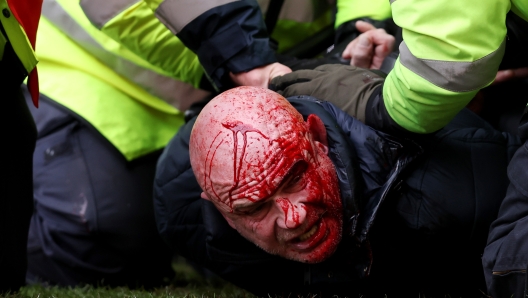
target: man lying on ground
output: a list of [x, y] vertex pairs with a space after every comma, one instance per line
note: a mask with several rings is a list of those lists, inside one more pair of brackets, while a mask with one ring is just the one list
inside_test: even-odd
[[[420, 144], [408, 139], [399, 139], [370, 128], [330, 103], [306, 96], [290, 97], [289, 101], [273, 91], [252, 87], [241, 87], [224, 92], [209, 103], [197, 117], [184, 126], [167, 147], [159, 160], [155, 186], [155, 206], [159, 232], [181, 256], [258, 295], [320, 294], [349, 296], [360, 293], [375, 296], [423, 293], [477, 296], [484, 288], [480, 256], [485, 243], [489, 225], [495, 217], [507, 187], [506, 167], [512, 153], [520, 144], [518, 137], [498, 132], [469, 110], [464, 110], [446, 127], [433, 136], [420, 140]], [[383, 79], [364, 69], [365, 86]]]

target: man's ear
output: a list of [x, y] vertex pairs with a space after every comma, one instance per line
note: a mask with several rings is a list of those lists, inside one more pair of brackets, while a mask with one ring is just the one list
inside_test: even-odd
[[211, 202], [225, 219], [231, 227], [232, 228], [236, 230], [234, 223], [231, 218], [230, 218], [221, 210], [218, 207], [213, 200], [210, 199], [205, 192], [202, 192], [201, 194], [201, 198]]
[[313, 138], [313, 140], [320, 143], [322, 145], [318, 146], [325, 154], [328, 154], [328, 145], [327, 134], [326, 129], [323, 122], [322, 121], [318, 116], [314, 114], [310, 114], [307, 119], [307, 124], [308, 130], [311, 134]]

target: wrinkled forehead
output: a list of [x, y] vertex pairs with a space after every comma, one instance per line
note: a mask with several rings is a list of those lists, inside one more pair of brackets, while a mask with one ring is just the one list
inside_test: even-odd
[[271, 129], [268, 133], [253, 127], [251, 124], [238, 122], [228, 122], [223, 125], [226, 129], [218, 133], [209, 145], [209, 149], [204, 159], [204, 168], [203, 179], [206, 192], [216, 200], [223, 203], [231, 208], [235, 200], [247, 200], [253, 202], [269, 197], [280, 185], [284, 178], [292, 167], [297, 161], [310, 159], [312, 150], [310, 144], [309, 138], [305, 130], [285, 129], [281, 135], [275, 135]]
[[[190, 147], [192, 165], [200, 185], [210, 198], [224, 204], [227, 209], [231, 208], [234, 201], [239, 200], [257, 201], [267, 197], [275, 191], [293, 165], [300, 160], [309, 160], [313, 154], [313, 150], [308, 132], [302, 116], [284, 99], [263, 100], [259, 98], [252, 102], [238, 102], [223, 98], [223, 100], [211, 102], [201, 114], [193, 130]], [[273, 92], [272, 97], [278, 95]], [[267, 91], [265, 95], [271, 92]]]

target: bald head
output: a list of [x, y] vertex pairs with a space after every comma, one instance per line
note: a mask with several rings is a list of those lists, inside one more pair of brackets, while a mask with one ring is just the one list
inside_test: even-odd
[[[232, 201], [242, 197], [256, 199], [277, 187], [278, 180], [289, 170], [285, 163], [302, 157], [298, 155], [298, 150], [291, 150], [299, 146], [298, 141], [306, 140], [307, 128], [302, 116], [294, 109], [284, 97], [270, 90], [256, 87], [240, 87], [224, 92], [216, 97], [203, 108], [194, 125], [190, 142], [190, 153], [191, 163], [197, 179], [204, 192], [212, 199], [223, 202], [226, 208], [230, 210]], [[294, 156], [287, 156], [290, 152]]]
[[212, 202], [231, 226], [247, 239], [270, 253], [303, 262], [321, 262], [334, 252], [341, 238], [342, 208], [336, 172], [333, 164], [327, 154], [326, 130], [321, 120], [315, 115], [308, 116], [307, 121], [280, 95], [272, 91], [256, 87], [239, 87], [222, 93], [207, 104], [198, 117], [192, 130], [189, 149], [192, 168], [203, 191], [202, 197]]

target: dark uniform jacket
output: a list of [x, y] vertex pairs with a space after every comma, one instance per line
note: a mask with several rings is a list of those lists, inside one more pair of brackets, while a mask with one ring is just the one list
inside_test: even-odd
[[515, 154], [508, 167], [508, 175], [510, 182], [505, 198], [500, 208], [498, 216], [491, 226], [487, 245], [482, 258], [488, 291], [492, 297], [526, 297], [528, 293], [528, 286], [526, 270], [528, 269], [528, 140], [528, 110], [527, 108], [519, 127], [519, 134], [525, 141]]
[[[211, 203], [200, 198], [201, 190], [196, 181], [190, 165], [188, 146], [193, 120], [183, 127], [167, 147], [159, 160], [155, 184], [155, 211], [160, 234], [175, 251], [197, 265], [210, 269], [221, 277], [258, 295], [279, 294], [286, 296], [292, 294], [352, 295], [356, 293], [381, 294], [414, 291], [462, 291], [468, 288], [479, 293], [476, 285], [483, 282], [480, 263], [480, 253], [484, 246], [488, 228], [504, 195], [507, 183], [506, 166], [511, 154], [519, 145], [518, 139], [494, 130], [485, 122], [467, 110], [462, 113], [447, 127], [420, 146], [410, 140], [398, 139], [368, 127], [331, 104], [308, 97], [301, 96], [288, 99], [302, 115], [317, 114], [325, 124], [328, 133], [329, 155], [335, 166], [339, 180], [344, 209], [343, 239], [334, 255], [319, 264], [303, 264], [267, 254], [245, 239], [229, 226]], [[445, 282], [453, 282], [447, 287]]]

